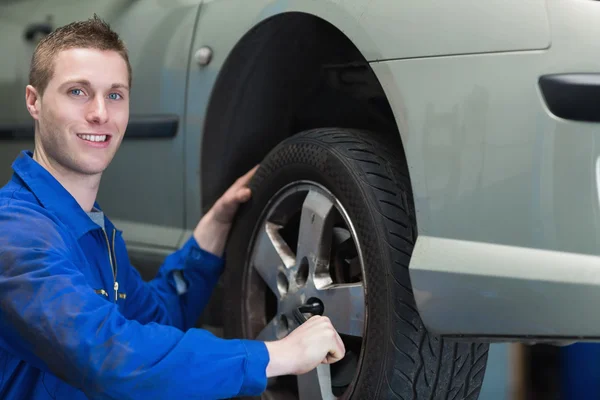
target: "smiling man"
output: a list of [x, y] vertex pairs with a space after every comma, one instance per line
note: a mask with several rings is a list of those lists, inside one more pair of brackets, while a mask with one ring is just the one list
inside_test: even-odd
[[35, 150], [22, 152], [13, 163], [14, 175], [0, 191], [0, 399], [165, 398], [219, 398], [261, 394], [270, 376], [305, 373], [323, 363], [336, 362], [344, 356], [344, 346], [327, 317], [313, 317], [282, 340], [267, 343], [251, 340], [224, 340], [194, 326], [222, 271], [225, 242], [239, 205], [251, 197], [247, 184], [257, 168], [238, 179], [200, 220], [192, 236], [180, 250], [167, 257], [156, 278], [147, 284], [130, 264], [122, 234], [103, 213], [96, 197], [103, 173], [115, 155], [127, 130], [132, 72], [124, 44], [108, 25], [96, 17], [60, 28], [42, 40], [34, 52], [25, 103], [35, 123]]
[[52, 47], [61, 46], [61, 42], [40, 51], [34, 58], [30, 78], [31, 84], [26, 87], [26, 106], [36, 122], [35, 149], [33, 158], [50, 172], [75, 198], [85, 210], [91, 209], [100, 183], [101, 174], [113, 158], [123, 138], [128, 123], [130, 75], [126, 55], [118, 51], [103, 51], [92, 48], [69, 48], [57, 52]]

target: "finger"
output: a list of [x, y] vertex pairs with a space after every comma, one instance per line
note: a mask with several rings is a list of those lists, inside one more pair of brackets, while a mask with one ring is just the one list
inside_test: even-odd
[[335, 343], [336, 349], [333, 353], [332, 356], [338, 361], [344, 357], [346, 352], [344, 343], [342, 342], [340, 337], [339, 337], [336, 332], [336, 339]]
[[334, 350], [329, 352], [331, 356], [335, 358], [340, 357], [337, 359], [340, 359], [344, 357], [345, 353], [345, 346], [340, 336], [336, 330], [334, 329], [333, 325], [331, 325], [332, 333], [332, 345], [334, 348]]
[[256, 164], [258, 165], [255, 165], [252, 169], [248, 171], [246, 175], [251, 176], [253, 176], [260, 166], [260, 164]]
[[339, 347], [341, 352], [344, 353], [345, 353], [345, 345], [339, 334], [338, 334], [336, 330], [336, 333], [335, 338], [337, 343]]
[[[340, 360], [344, 357], [345, 353], [345, 346], [338, 333], [334, 328], [329, 319], [330, 318], [318, 316], [311, 318], [318, 327], [314, 327], [325, 334], [324, 338], [328, 343], [328, 353], [326, 357], [328, 363], [332, 363], [336, 362]], [[309, 323], [307, 321], [305, 324]]]
[[314, 325], [326, 323], [326, 318], [319, 315], [314, 315], [308, 318], [308, 320], [302, 325], [308, 326], [312, 326]]
[[319, 316], [318, 315], [315, 315], [308, 317], [304, 323], [303, 322], [302, 326], [310, 326], [314, 324], [317, 320]]
[[334, 349], [329, 351], [328, 355], [326, 357], [328, 365], [339, 361], [344, 357], [345, 353], [346, 352], [343, 352], [338, 349]]
[[245, 174], [237, 179], [226, 191], [223, 195], [222, 198], [229, 202], [238, 198], [237, 192], [241, 188], [245, 188], [248, 184], [256, 171], [259, 168], [260, 164], [258, 164], [250, 170]]
[[251, 179], [254, 175], [258, 168], [259, 168], [260, 164], [258, 164], [251, 169], [238, 179], [235, 184], [236, 187], [245, 186], [249, 183]]
[[240, 189], [237, 193], [237, 198], [238, 202], [244, 202], [250, 199], [251, 195], [251, 190], [248, 188], [242, 188], [244, 189]]
[[238, 195], [237, 191], [227, 191], [222, 197], [220, 203], [221, 207], [224, 209], [228, 209], [233, 205], [237, 203], [238, 203]]

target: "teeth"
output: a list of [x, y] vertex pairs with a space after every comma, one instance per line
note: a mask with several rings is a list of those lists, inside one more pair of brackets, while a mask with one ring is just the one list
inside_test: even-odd
[[108, 135], [77, 135], [81, 138], [88, 141], [95, 142], [103, 142], [106, 140], [107, 136]]

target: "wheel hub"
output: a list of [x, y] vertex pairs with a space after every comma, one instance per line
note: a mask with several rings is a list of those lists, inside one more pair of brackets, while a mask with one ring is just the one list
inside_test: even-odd
[[278, 310], [276, 319], [287, 325], [285, 333], [293, 329], [302, 323], [308, 318], [315, 315], [324, 315], [325, 308], [322, 300], [318, 298], [319, 292], [314, 282], [312, 274], [308, 273], [309, 268], [306, 259], [304, 259], [300, 266], [289, 269], [281, 268], [278, 277], [278, 287], [280, 291], [279, 295]]
[[[298, 380], [297, 394], [302, 400], [310, 398], [330, 399], [341, 394], [350, 385], [359, 363], [366, 320], [362, 256], [351, 221], [339, 201], [328, 191], [317, 183], [298, 182], [282, 189], [268, 204], [254, 236], [250, 262], [252, 269], [250, 281], [251, 289], [248, 312], [252, 320], [249, 325], [255, 329], [249, 334], [259, 340], [272, 340], [281, 339], [312, 316], [319, 314], [328, 317], [346, 345], [347, 358], [331, 366], [323, 365]], [[256, 310], [265, 310], [265, 296], [271, 296], [274, 309], [263, 316]], [[318, 393], [306, 392], [307, 388], [320, 388]]]

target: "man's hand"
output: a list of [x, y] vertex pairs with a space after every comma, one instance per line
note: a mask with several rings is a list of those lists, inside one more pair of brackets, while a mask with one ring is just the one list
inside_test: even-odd
[[259, 166], [257, 165], [244, 175], [237, 179], [221, 197], [214, 204], [210, 211], [215, 222], [225, 225], [232, 225], [234, 217], [240, 205], [248, 201], [251, 196], [251, 190], [247, 187]]
[[327, 317], [314, 316], [294, 330], [287, 336], [280, 340], [266, 343], [270, 358], [266, 371], [267, 377], [271, 377], [283, 375], [299, 375], [309, 372], [321, 364], [330, 364], [341, 360], [345, 354], [345, 347], [339, 335]]
[[237, 179], [202, 218], [193, 232], [194, 237], [201, 248], [218, 256], [222, 256], [225, 246], [228, 234], [239, 206], [251, 198], [251, 192], [248, 185], [259, 166], [257, 165], [241, 177]]

